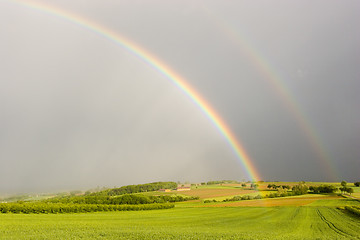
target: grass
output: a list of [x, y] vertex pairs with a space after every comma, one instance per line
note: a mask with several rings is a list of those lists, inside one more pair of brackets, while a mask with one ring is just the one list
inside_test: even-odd
[[161, 210], [134, 212], [119, 212], [76, 214], [40, 215], [31, 214], [27, 215], [21, 214], [0, 214], [0, 233], [1, 239], [133, 239], [350, 239], [359, 238], [360, 221], [353, 216], [344, 213], [336, 208], [326, 207], [273, 207], [229, 208], [179, 208], [168, 210]]
[[354, 193], [351, 195], [353, 196], [359, 199], [360, 199], [360, 187], [351, 187], [354, 189]]
[[289, 206], [306, 206], [310, 205], [315, 206], [343, 206], [356, 205], [360, 203], [352, 199], [346, 199], [340, 196], [334, 195], [309, 194], [306, 195], [292, 196], [288, 197], [274, 198], [270, 198], [258, 200], [247, 200], [243, 201], [231, 202], [210, 203], [206, 205], [199, 205], [199, 207], [203, 206], [210, 207], [263, 207], [284, 206], [282, 207]]
[[[201, 200], [177, 203], [174, 209], [131, 212], [111, 212], [64, 214], [0, 214], [0, 239], [136, 239], [287, 239], [360, 239], [360, 218], [338, 207], [351, 206], [360, 206], [360, 201], [335, 195], [312, 194], [260, 200], [248, 200], [235, 202], [201, 203], [205, 198], [214, 199], [219, 199], [236, 195], [266, 194], [271, 192], [265, 189], [268, 183], [264, 183], [263, 190], [256, 193], [239, 187], [235, 185], [229, 186], [209, 186], [196, 188], [189, 191], [179, 192], [183, 195], [201, 194]], [[175, 194], [154, 192], [149, 194]], [[291, 185], [288, 183], [276, 183], [280, 185]], [[310, 185], [323, 184], [321, 183], [311, 183]], [[360, 188], [356, 188], [355, 193], [359, 192]]]

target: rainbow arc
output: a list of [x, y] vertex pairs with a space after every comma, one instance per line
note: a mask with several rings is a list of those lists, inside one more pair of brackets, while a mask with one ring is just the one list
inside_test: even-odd
[[259, 174], [240, 140], [236, 138], [222, 118], [221, 118], [207, 101], [183, 78], [167, 65], [161, 61], [154, 55], [139, 46], [135, 43], [127, 39], [116, 32], [108, 28], [90, 20], [60, 8], [42, 3], [31, 1], [21, 1], [13, 0], [21, 6], [25, 6], [31, 9], [37, 10], [63, 19], [71, 22], [81, 27], [98, 34], [130, 52], [158, 71], [162, 75], [180, 89], [201, 109], [227, 141], [237, 158], [244, 168], [252, 181], [257, 181], [260, 179]]

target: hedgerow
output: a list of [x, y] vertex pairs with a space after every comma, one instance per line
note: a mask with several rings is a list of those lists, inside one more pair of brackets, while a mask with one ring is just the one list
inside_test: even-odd
[[142, 204], [163, 203], [172, 202], [181, 202], [191, 200], [195, 200], [199, 197], [182, 196], [178, 195], [171, 196], [167, 195], [153, 196], [148, 196], [140, 194], [126, 194], [122, 195], [113, 197], [109, 196], [70, 196], [53, 198], [45, 200], [43, 202], [52, 203], [62, 203], [85, 204], [101, 204], [116, 205], [129, 204], [133, 205]]
[[260, 199], [264, 198], [260, 195], [254, 196], [248, 195], [245, 195], [241, 196], [235, 196], [231, 198], [224, 199], [223, 202], [236, 201], [247, 200]]
[[0, 203], [0, 213], [23, 213], [27, 214], [32, 213], [83, 213], [92, 212], [115, 211], [139, 211], [144, 210], [165, 209], [174, 208], [174, 204], [167, 203], [161, 204], [152, 204], [130, 205], [118, 205], [96, 204], [81, 204], [59, 203], [54, 203], [32, 202], [26, 202], [22, 203]]
[[360, 217], [360, 208], [352, 206], [345, 206], [345, 210], [347, 210], [347, 211], [352, 213]]

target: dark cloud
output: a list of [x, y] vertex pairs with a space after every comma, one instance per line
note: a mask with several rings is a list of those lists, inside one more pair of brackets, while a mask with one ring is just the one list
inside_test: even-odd
[[[352, 181], [357, 180], [360, 161], [359, 95], [360, 33], [357, 26], [359, 3], [355, 1], [340, 2], [334, 1], [299, 1], [290, 3], [283, 1], [252, 3], [248, 2], [198, 1], [193, 2], [141, 1], [77, 1], [47, 1], [47, 3], [75, 13], [107, 27], [136, 43], [156, 56], [187, 80], [218, 112], [247, 150], [263, 180], [305, 180], [322, 181], [343, 180]], [[2, 1], [0, 5], [0, 114], [0, 192], [34, 191], [102, 186], [112, 186], [161, 180], [200, 181], [214, 179], [249, 179], [247, 173], [222, 135], [191, 99], [159, 72], [125, 49], [95, 32], [55, 15], [29, 8], [11, 1]], [[293, 111], [306, 120], [329, 158], [320, 159]], [[289, 93], [290, 98], [281, 97], [281, 86]], [[335, 169], [335, 175], [327, 171], [326, 162]], [[295, 103], [296, 109], [288, 109], [291, 101]]]

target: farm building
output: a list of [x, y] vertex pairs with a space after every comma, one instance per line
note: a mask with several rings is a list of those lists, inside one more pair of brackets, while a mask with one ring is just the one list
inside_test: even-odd
[[157, 191], [164, 192], [171, 192], [171, 189], [160, 189]]

